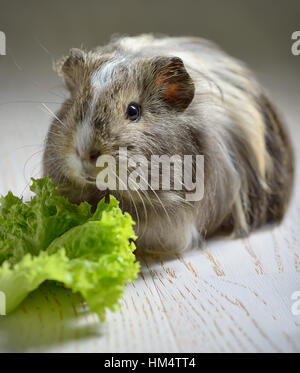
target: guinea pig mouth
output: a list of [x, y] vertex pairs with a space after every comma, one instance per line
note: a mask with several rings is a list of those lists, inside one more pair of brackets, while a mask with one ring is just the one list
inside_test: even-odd
[[95, 183], [96, 182], [96, 178], [89, 176], [85, 178], [87, 179], [86, 180], [89, 182]]
[[96, 178], [91, 176], [83, 175], [81, 175], [81, 179], [82, 177], [85, 181], [86, 182], [91, 184], [95, 184], [96, 182]]

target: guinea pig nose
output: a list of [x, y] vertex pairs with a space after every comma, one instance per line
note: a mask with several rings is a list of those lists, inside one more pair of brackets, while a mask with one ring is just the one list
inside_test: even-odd
[[90, 152], [89, 155], [89, 159], [92, 161], [94, 161], [101, 155], [100, 151], [96, 150], [94, 150]]
[[101, 155], [100, 151], [96, 150], [93, 150], [87, 153], [83, 152], [80, 152], [76, 147], [76, 155], [83, 161], [94, 161]]

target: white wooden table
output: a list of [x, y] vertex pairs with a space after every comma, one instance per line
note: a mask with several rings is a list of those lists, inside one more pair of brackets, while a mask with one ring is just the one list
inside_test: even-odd
[[[141, 273], [135, 283], [127, 286], [119, 312], [108, 312], [106, 322], [101, 324], [96, 316], [90, 313], [77, 295], [46, 283], [28, 297], [14, 313], [0, 318], [0, 351], [81, 352], [300, 352], [300, 316], [292, 314], [292, 294], [300, 289], [300, 210], [299, 179], [298, 172], [294, 195], [286, 220], [278, 227], [266, 227], [245, 239], [237, 240], [217, 239], [208, 241], [204, 249], [195, 249], [181, 256], [161, 259], [141, 258]], [[48, 91], [48, 82], [43, 82], [43, 89], [18, 90], [18, 75], [13, 86], [7, 85], [7, 91], [0, 90], [0, 193], [4, 195], [9, 189], [28, 198], [27, 182], [30, 176], [38, 176], [41, 157], [42, 144], [50, 119], [39, 102], [24, 103], [15, 101], [30, 100], [44, 102], [54, 111], [60, 105], [48, 102], [61, 102], [62, 91], [55, 87]], [[276, 98], [282, 102], [281, 108], [288, 120], [294, 144], [300, 141], [299, 107], [286, 98], [284, 92]], [[298, 161], [300, 153], [297, 149], [296, 153]], [[31, 79], [27, 86], [34, 84]]]

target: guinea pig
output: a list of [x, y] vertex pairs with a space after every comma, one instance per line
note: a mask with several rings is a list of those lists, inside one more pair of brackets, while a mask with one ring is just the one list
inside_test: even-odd
[[[59, 187], [59, 192], [76, 204], [86, 200], [94, 206], [107, 193], [114, 195], [120, 202], [120, 207], [131, 214], [136, 222], [137, 248], [141, 250], [171, 252], [179, 252], [199, 244], [205, 238], [219, 232], [225, 232], [233, 237], [240, 237], [267, 223], [278, 222], [282, 219], [287, 208], [292, 190], [294, 170], [293, 153], [287, 131], [266, 93], [245, 65], [227, 54], [212, 42], [196, 37], [155, 37], [150, 34], [134, 37], [122, 37], [113, 39], [108, 45], [89, 51], [74, 49], [55, 64], [55, 69], [63, 79], [70, 94], [53, 120], [46, 138], [43, 165], [44, 175], [49, 174]], [[176, 168], [170, 177], [172, 182], [169, 190], [149, 188], [145, 191], [138, 188], [120, 188], [129, 181], [115, 171], [119, 189], [103, 191], [97, 187], [98, 158], [103, 155], [109, 155], [117, 159], [120, 154], [120, 148], [126, 148], [128, 157], [140, 155], [149, 162], [152, 155], [166, 156], [203, 155], [203, 197], [194, 201], [186, 201], [184, 182], [182, 189], [172, 187], [176, 179]], [[192, 172], [195, 177], [195, 158], [192, 159]]]

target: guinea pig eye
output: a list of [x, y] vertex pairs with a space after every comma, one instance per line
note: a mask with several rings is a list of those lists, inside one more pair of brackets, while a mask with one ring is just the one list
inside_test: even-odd
[[139, 104], [135, 103], [130, 103], [127, 108], [127, 117], [133, 122], [137, 122], [140, 118], [141, 112], [141, 108]]

